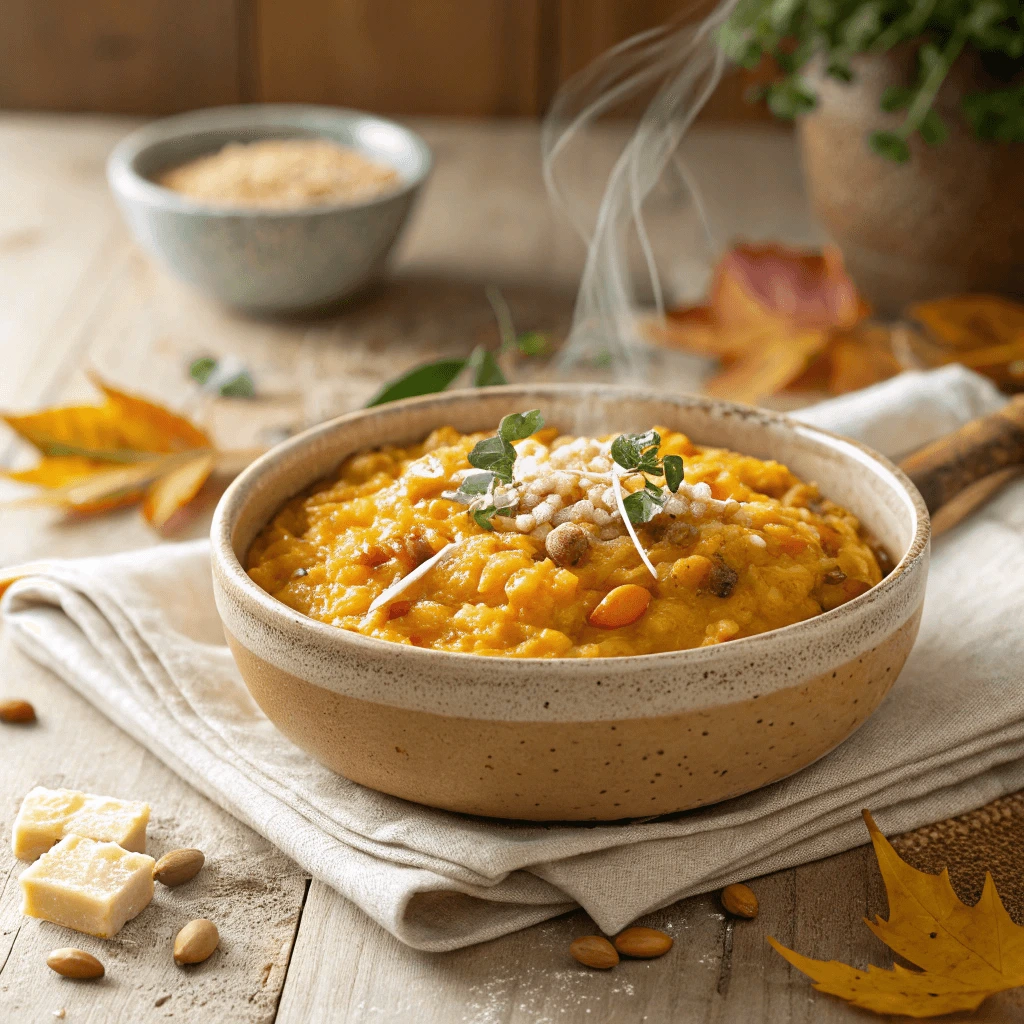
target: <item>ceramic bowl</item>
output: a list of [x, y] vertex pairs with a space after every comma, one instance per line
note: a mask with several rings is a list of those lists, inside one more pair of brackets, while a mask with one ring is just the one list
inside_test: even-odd
[[[289, 313], [330, 305], [352, 294], [380, 275], [431, 167], [430, 149], [418, 135], [396, 123], [352, 110], [304, 105], [249, 105], [208, 109], [158, 120], [132, 133], [118, 144], [107, 161], [108, 181], [128, 225], [141, 246], [183, 280], [228, 305], [257, 314]], [[208, 205], [153, 183], [158, 172], [220, 149], [229, 142], [323, 137], [355, 149], [398, 170], [401, 183], [396, 190], [357, 205], [336, 203], [293, 209], [264, 209]]]
[[[299, 434], [254, 462], [224, 494], [212, 524], [214, 585], [228, 642], [252, 696], [286, 736], [335, 771], [370, 787], [428, 805], [481, 815], [532, 820], [608, 820], [681, 811], [746, 793], [804, 768], [843, 741], [876, 709], [900, 672], [917, 634], [929, 559], [929, 516], [914, 486], [887, 459], [854, 442], [769, 412], [697, 397], [593, 385], [539, 385], [444, 393], [352, 413]], [[636, 431], [658, 424], [684, 431], [695, 440], [782, 462], [858, 515], [899, 564], [877, 587], [837, 609], [781, 629], [707, 648], [609, 659], [512, 659], [433, 651], [367, 638], [302, 616], [254, 585], [242, 568], [251, 541], [284, 501], [332, 470], [348, 454], [387, 443], [417, 442], [438, 425], [451, 424], [463, 432], [493, 429], [504, 413], [540, 407], [547, 422], [573, 434]]]

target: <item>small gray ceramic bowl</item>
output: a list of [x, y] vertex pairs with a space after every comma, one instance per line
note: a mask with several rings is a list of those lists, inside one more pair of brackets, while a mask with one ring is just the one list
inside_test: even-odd
[[[350, 295], [380, 275], [432, 164], [430, 149], [418, 135], [396, 123], [353, 110], [305, 105], [250, 105], [207, 109], [159, 120], [132, 133], [118, 144], [107, 161], [108, 182], [138, 243], [176, 275], [211, 296], [233, 307], [259, 314], [295, 312], [328, 305]], [[157, 185], [151, 180], [160, 172], [235, 142], [316, 137], [336, 141], [397, 169], [401, 183], [396, 190], [369, 201], [352, 204], [335, 203], [292, 209], [263, 209], [209, 205]]]

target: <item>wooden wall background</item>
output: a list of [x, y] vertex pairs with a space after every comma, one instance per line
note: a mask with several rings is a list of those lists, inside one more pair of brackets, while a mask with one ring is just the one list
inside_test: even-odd
[[[252, 101], [312, 102], [356, 106], [384, 113], [489, 116], [542, 114], [559, 83], [614, 43], [675, 16], [686, 0], [2, 0], [0, 18], [0, 108], [166, 114], [203, 106]], [[717, 118], [764, 118], [764, 113], [744, 103], [745, 77], [733, 73], [723, 82], [706, 113]]]

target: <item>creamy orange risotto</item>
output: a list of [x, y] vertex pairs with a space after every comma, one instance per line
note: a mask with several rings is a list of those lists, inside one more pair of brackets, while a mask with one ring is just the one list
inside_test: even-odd
[[444, 426], [415, 446], [366, 452], [347, 459], [335, 476], [287, 503], [257, 537], [247, 558], [250, 577], [272, 595], [305, 615], [366, 636], [438, 650], [518, 657], [602, 657], [657, 653], [722, 643], [807, 619], [855, 598], [881, 580], [880, 566], [855, 517], [778, 463], [694, 444], [682, 433], [660, 429], [613, 446], [614, 438], [569, 437], [547, 427], [516, 441], [502, 440], [506, 420], [498, 436], [466, 435]]

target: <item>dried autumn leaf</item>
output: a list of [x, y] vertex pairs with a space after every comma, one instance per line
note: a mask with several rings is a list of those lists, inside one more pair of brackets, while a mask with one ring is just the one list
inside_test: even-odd
[[758, 322], [767, 317], [794, 328], [848, 329], [865, 317], [869, 311], [845, 270], [840, 252], [833, 246], [826, 246], [820, 253], [797, 249], [775, 243], [737, 245], [725, 254], [716, 269], [710, 292], [710, 303], [717, 323], [726, 329]]
[[147, 520], [159, 528], [166, 524], [177, 510], [193, 499], [216, 466], [238, 463], [237, 453], [219, 453], [208, 435], [187, 419], [145, 399], [116, 389], [99, 379], [92, 379], [105, 398], [103, 404], [56, 408], [25, 415], [5, 415], [1, 418], [43, 455], [33, 468], [5, 473], [11, 479], [43, 489], [21, 503], [57, 505], [77, 514], [94, 514], [145, 500], [143, 511]]
[[[886, 362], [873, 344], [868, 344], [863, 322], [869, 311], [846, 272], [838, 249], [827, 247], [819, 253], [770, 243], [736, 246], [722, 257], [714, 272], [707, 303], [669, 311], [664, 323], [649, 326], [649, 333], [656, 340], [699, 354], [721, 358], [724, 368], [705, 388], [710, 395], [752, 403], [788, 388], [823, 388], [849, 390], [848, 382], [863, 379], [873, 383], [899, 370], [891, 354]], [[888, 345], [888, 332], [876, 326], [873, 331], [883, 334]]]
[[908, 309], [909, 317], [923, 328], [923, 333], [908, 332], [907, 339], [911, 350], [919, 361], [928, 367], [958, 362], [989, 376], [1007, 390], [1020, 390], [1024, 385], [1024, 305], [1002, 297], [980, 294], [956, 296], [917, 304]]
[[211, 474], [215, 465], [215, 456], [210, 452], [185, 463], [157, 479], [150, 487], [143, 504], [143, 515], [150, 524], [159, 529], [163, 527], [177, 511], [190, 502], [197, 494]]
[[768, 938], [769, 943], [789, 962], [814, 980], [816, 989], [842, 997], [853, 1004], [872, 1011], [922, 1018], [977, 1008], [989, 995], [1024, 985], [1024, 928], [1015, 924], [1001, 904], [991, 877], [987, 872], [981, 899], [971, 908], [957, 899], [945, 870], [939, 875], [926, 874], [904, 863], [879, 830], [867, 810], [865, 815], [889, 901], [889, 920], [864, 921], [875, 935], [901, 956], [922, 969], [916, 972], [897, 966], [891, 971], [870, 967], [864, 972], [837, 961], [818, 961], [803, 956]]
[[750, 353], [723, 370], [706, 385], [705, 390], [708, 395], [754, 404], [765, 396], [780, 391], [798, 377], [814, 356], [823, 350], [829, 341], [827, 332], [819, 330], [801, 331], [784, 338], [767, 328], [762, 335], [760, 344], [752, 345]]
[[938, 344], [953, 349], [969, 349], [1018, 343], [1024, 341], [1024, 305], [999, 296], [982, 294], [967, 294], [914, 304], [908, 311], [909, 316], [924, 326]]

